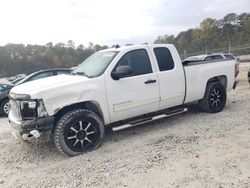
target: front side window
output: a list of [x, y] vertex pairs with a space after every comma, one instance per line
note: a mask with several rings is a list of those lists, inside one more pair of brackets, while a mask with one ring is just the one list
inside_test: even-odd
[[96, 77], [101, 75], [107, 68], [116, 55], [117, 55], [118, 51], [105, 51], [101, 52], [98, 52], [92, 55], [88, 58], [75, 69], [74, 68], [73, 74], [80, 74], [85, 75], [88, 77]]
[[174, 67], [174, 63], [171, 53], [168, 48], [162, 47], [157, 47], [159, 48], [154, 48], [154, 52], [157, 60], [160, 71], [164, 71], [173, 69]]
[[132, 69], [132, 74], [128, 77], [134, 76], [146, 74], [152, 73], [152, 69], [151, 64], [147, 51], [144, 49], [137, 49], [139, 50], [134, 50], [127, 53], [120, 59], [115, 68], [115, 69], [119, 66], [130, 66]]

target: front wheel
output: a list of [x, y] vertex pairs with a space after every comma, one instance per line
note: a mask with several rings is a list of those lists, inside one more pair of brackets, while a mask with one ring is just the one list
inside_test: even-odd
[[215, 113], [222, 111], [226, 103], [227, 98], [227, 94], [225, 89], [223, 85], [221, 83], [217, 82], [210, 82], [212, 83], [208, 83], [205, 94], [202, 100], [199, 101], [201, 109], [206, 112]]
[[83, 153], [89, 151], [93, 150], [97, 148], [101, 145], [104, 134], [104, 126], [102, 121], [100, 117], [95, 113], [91, 111], [83, 109], [78, 109], [67, 113], [60, 118], [56, 124], [54, 135], [54, 142], [56, 147], [60, 152], [69, 156], [75, 156]]

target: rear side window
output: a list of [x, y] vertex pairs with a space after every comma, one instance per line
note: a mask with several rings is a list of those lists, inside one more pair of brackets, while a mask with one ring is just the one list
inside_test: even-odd
[[127, 53], [120, 59], [115, 68], [115, 69], [119, 66], [130, 66], [132, 69], [133, 73], [128, 77], [133, 76], [135, 76], [140, 75], [152, 73], [152, 69], [151, 64], [147, 51], [144, 49], [137, 49], [139, 50], [134, 50]]
[[164, 71], [173, 69], [174, 67], [174, 63], [171, 53], [168, 48], [162, 47], [158, 47], [160, 48], [154, 48], [154, 52], [157, 60], [160, 71]]

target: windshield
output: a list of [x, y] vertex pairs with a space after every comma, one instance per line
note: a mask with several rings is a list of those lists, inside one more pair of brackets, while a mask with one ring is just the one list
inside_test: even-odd
[[104, 72], [116, 55], [117, 55], [118, 51], [105, 51], [103, 52], [98, 52], [92, 55], [80, 64], [73, 72], [73, 74], [79, 74], [84, 75], [88, 77], [95, 77], [99, 76]]

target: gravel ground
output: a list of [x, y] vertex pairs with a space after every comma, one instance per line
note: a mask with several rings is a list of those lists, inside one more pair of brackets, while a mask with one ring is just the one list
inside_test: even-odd
[[250, 187], [250, 87], [246, 80], [246, 72], [250, 66], [250, 63], [241, 64], [241, 72], [239, 76], [240, 82], [237, 89], [228, 93], [228, 100], [225, 109], [221, 113], [213, 114], [203, 113], [197, 110], [196, 106], [191, 106], [187, 113], [160, 120], [153, 123], [148, 123], [144, 125], [117, 132], [108, 133], [101, 148], [92, 152], [79, 156], [71, 158], [61, 156], [55, 149], [54, 145], [50, 143], [26, 145], [17, 143], [10, 134], [6, 117], [0, 119], [0, 187], [96, 187], [214, 187]]

